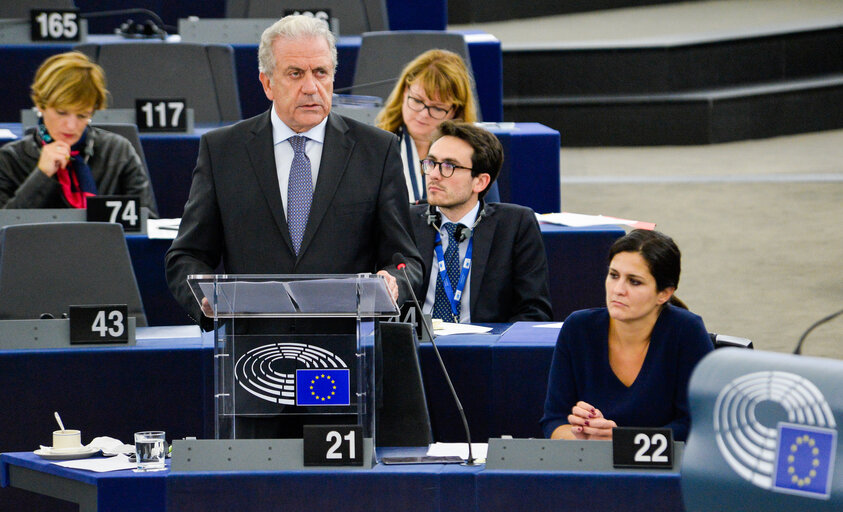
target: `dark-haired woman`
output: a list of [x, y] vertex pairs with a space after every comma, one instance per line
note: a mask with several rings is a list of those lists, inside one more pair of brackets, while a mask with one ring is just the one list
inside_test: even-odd
[[680, 273], [680, 251], [671, 238], [656, 231], [636, 230], [615, 241], [610, 251], [606, 286], [606, 307], [574, 312], [565, 320], [555, 348], [550, 372], [542, 426], [546, 437], [557, 439], [611, 439], [614, 426], [670, 427], [676, 440], [686, 440], [689, 428], [687, 388], [691, 372], [699, 360], [714, 348], [701, 317], [692, 313], [674, 296]]

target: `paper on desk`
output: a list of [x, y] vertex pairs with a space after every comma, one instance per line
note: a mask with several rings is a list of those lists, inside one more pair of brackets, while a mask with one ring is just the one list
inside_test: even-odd
[[652, 230], [656, 227], [655, 223], [632, 220], [600, 215], [590, 215], [565, 212], [541, 214], [535, 214], [539, 222], [578, 227], [619, 224], [630, 226], [637, 229], [645, 229]]
[[534, 327], [539, 328], [546, 328], [559, 329], [563, 326], [563, 322], [553, 322], [551, 323], [542, 323], [534, 326]]
[[178, 233], [180, 218], [173, 219], [147, 219], [147, 236], [151, 239], [174, 239]]
[[[468, 447], [467, 443], [437, 443], [430, 444], [427, 455], [432, 456], [458, 456], [464, 459], [468, 459]], [[472, 456], [476, 459], [487, 459], [488, 443], [472, 443]]]
[[0, 129], [0, 138], [5, 139], [16, 139], [17, 137], [11, 130], [3, 128], [4, 129]]
[[434, 328], [434, 336], [440, 336], [456, 334], [480, 334], [490, 332], [493, 328], [469, 324], [461, 324], [445, 322], [439, 323], [437, 322]]
[[135, 468], [136, 464], [129, 461], [128, 456], [121, 454], [113, 457], [103, 458], [94, 458], [56, 462], [52, 463], [66, 468], [86, 470], [96, 472], [106, 472], [131, 469]]

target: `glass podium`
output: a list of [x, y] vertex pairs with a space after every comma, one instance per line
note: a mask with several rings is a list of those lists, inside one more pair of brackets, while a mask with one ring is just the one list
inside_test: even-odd
[[214, 321], [215, 407], [215, 438], [220, 439], [268, 438], [276, 436], [256, 434], [253, 424], [346, 424], [355, 422], [362, 427], [364, 437], [375, 438], [376, 372], [377, 359], [375, 338], [378, 319], [398, 315], [399, 309], [389, 293], [384, 278], [371, 274], [354, 275], [190, 275], [188, 281], [196, 299]]

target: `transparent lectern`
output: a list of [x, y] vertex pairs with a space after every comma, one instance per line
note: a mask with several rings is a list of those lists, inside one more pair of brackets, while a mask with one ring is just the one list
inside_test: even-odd
[[356, 418], [357, 424], [362, 425], [364, 437], [374, 437], [376, 364], [375, 333], [378, 318], [398, 315], [399, 310], [388, 291], [383, 277], [371, 274], [353, 275], [191, 275], [187, 280], [198, 302], [206, 297], [213, 312], [215, 339], [215, 433], [217, 439], [251, 438], [244, 426], [250, 422], [296, 422], [330, 424], [334, 418]]

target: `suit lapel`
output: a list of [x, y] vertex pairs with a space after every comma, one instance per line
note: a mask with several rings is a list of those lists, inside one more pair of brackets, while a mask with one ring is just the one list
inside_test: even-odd
[[346, 171], [350, 156], [355, 144], [354, 140], [347, 135], [348, 127], [344, 120], [336, 114], [330, 114], [328, 118], [320, 165], [312, 203], [299, 255], [300, 258], [306, 251], [310, 243], [313, 239], [333, 200], [342, 177]]
[[472, 234], [473, 242], [473, 251], [471, 273], [470, 296], [470, 310], [473, 318], [476, 305], [480, 295], [480, 291], [494, 236], [497, 225], [497, 219], [494, 214], [495, 208], [493, 204], [482, 205], [485, 209], [483, 217], [477, 225]]
[[273, 144], [272, 125], [270, 121], [270, 112], [268, 111], [258, 121], [252, 131], [253, 136], [246, 144], [249, 160], [276, 224], [290, 251], [294, 254], [288, 226], [284, 213], [284, 208], [280, 193]]

